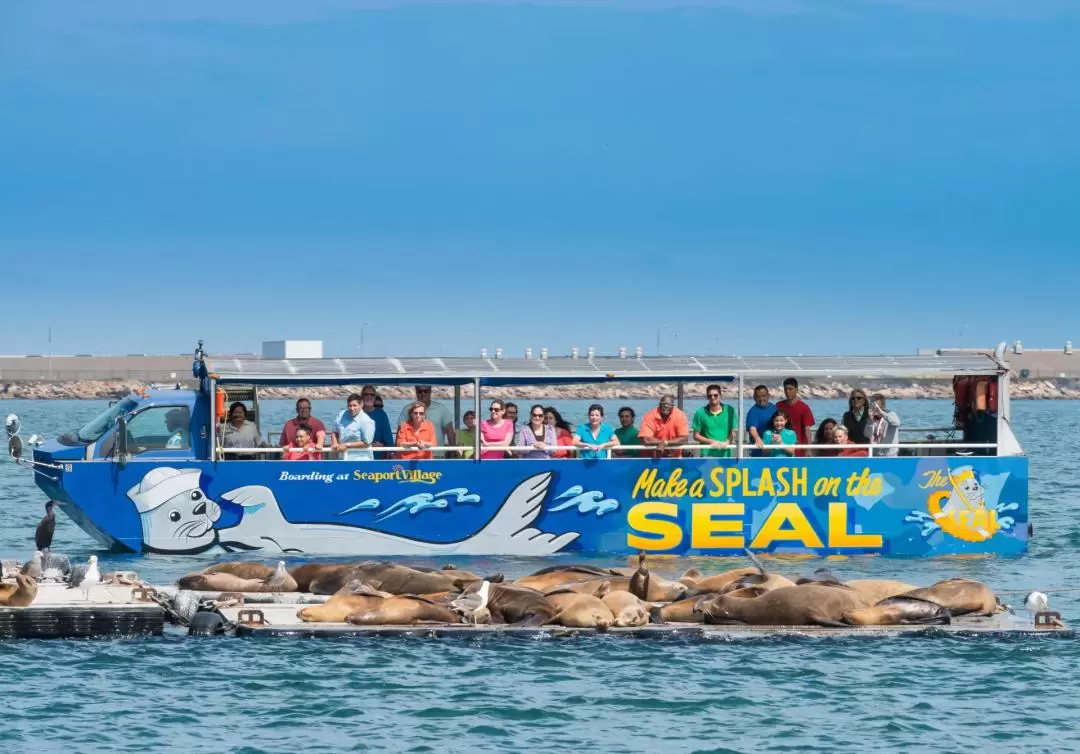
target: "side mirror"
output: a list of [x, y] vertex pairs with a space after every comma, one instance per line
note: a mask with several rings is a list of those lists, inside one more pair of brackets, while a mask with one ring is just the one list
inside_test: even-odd
[[13, 437], [19, 434], [21, 427], [21, 419], [16, 413], [10, 413], [5, 420], [5, 429], [8, 437]]
[[11, 458], [17, 461], [22, 457], [23, 445], [21, 438], [16, 435], [9, 437], [8, 448]]
[[121, 465], [125, 464], [129, 458], [128, 451], [128, 442], [127, 421], [126, 417], [121, 416], [116, 419], [116, 424], [115, 457]]

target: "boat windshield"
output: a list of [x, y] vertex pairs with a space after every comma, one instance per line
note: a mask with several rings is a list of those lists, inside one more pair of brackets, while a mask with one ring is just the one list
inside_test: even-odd
[[72, 434], [66, 435], [61, 441], [67, 440], [72, 444], [88, 444], [97, 441], [115, 422], [117, 418], [134, 410], [139, 403], [135, 398], [128, 396], [113, 405]]

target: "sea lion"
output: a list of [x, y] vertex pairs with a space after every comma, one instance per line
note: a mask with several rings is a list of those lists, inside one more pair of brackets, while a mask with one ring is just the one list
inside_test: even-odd
[[1005, 610], [992, 590], [982, 582], [961, 578], [953, 578], [940, 581], [928, 587], [914, 589], [895, 596], [912, 598], [932, 602], [949, 609], [953, 617], [965, 615], [990, 616]]
[[596, 597], [579, 593], [571, 590], [554, 591], [545, 595], [549, 603], [553, 605], [558, 612], [554, 621], [568, 627], [576, 627], [606, 629], [613, 625], [615, 621], [615, 617], [604, 601]]
[[193, 573], [181, 577], [177, 582], [180, 589], [214, 592], [258, 592], [263, 591], [264, 583], [262, 579], [245, 579], [229, 573]]
[[20, 572], [25, 575], [36, 580], [41, 579], [43, 575], [43, 552], [39, 550], [34, 553], [32, 560], [23, 565]]
[[331, 596], [325, 603], [307, 606], [298, 610], [297, 615], [303, 622], [344, 622], [350, 614], [375, 609], [385, 598], [375, 595], [357, 592], [350, 593], [340, 592]]
[[[544, 594], [532, 589], [503, 584], [492, 584], [486, 606], [491, 616], [491, 622], [535, 626], [543, 625], [549, 622], [556, 616], [557, 610], [548, 600]], [[478, 590], [481, 584], [473, 582], [464, 589], [465, 593]]]
[[645, 563], [646, 555], [644, 551], [639, 552], [638, 568], [630, 578], [628, 586], [628, 591], [634, 596], [641, 600], [647, 599], [648, 595], [650, 579], [650, 573]]
[[[670, 602], [683, 598], [688, 589], [684, 583], [669, 581], [655, 574], [651, 574], [648, 582], [646, 600], [652, 602]], [[630, 578], [615, 577], [603, 580], [609, 582], [611, 591], [629, 591], [630, 585]]]
[[717, 592], [734, 582], [744, 577], [758, 574], [759, 570], [754, 567], [742, 567], [705, 577], [698, 569], [692, 568], [683, 573], [679, 581], [691, 589], [698, 590], [702, 592]]
[[[309, 583], [309, 590], [316, 594], [332, 594], [340, 589], [343, 584], [353, 579], [358, 579], [379, 590], [399, 595], [417, 595], [456, 590], [463, 584], [472, 582], [472, 579], [462, 578], [456, 570], [423, 572], [409, 567], [386, 563], [369, 562], [353, 565], [350, 569], [330, 571]], [[491, 581], [498, 580], [493, 577]]]
[[[298, 591], [305, 592], [310, 592], [312, 582], [319, 579], [350, 570], [355, 567], [356, 563], [335, 564], [321, 563], [307, 563], [290, 569], [289, 573], [296, 582]], [[332, 594], [336, 589], [330, 592], [321, 592]]]
[[843, 613], [843, 621], [853, 625], [860, 625], [949, 624], [951, 620], [950, 609], [932, 602], [915, 598], [900, 596], [885, 599], [870, 607], [854, 609]]
[[600, 577], [608, 577], [616, 575], [611, 569], [603, 569], [588, 565], [572, 564], [574, 565], [554, 566], [542, 569], [532, 574], [517, 579], [512, 583], [517, 586], [534, 589], [544, 592], [571, 583], [596, 580]]
[[[10, 591], [6, 589], [0, 595], [0, 605], [16, 607], [23, 607], [28, 606], [32, 603], [38, 592], [37, 580], [31, 577], [20, 573], [15, 575], [16, 583]], [[5, 583], [5, 587], [10, 586]]]
[[253, 579], [262, 580], [271, 576], [275, 572], [274, 568], [258, 562], [251, 562], [238, 561], [215, 564], [204, 569], [199, 573], [206, 574], [221, 573], [235, 576], [242, 579]]
[[[684, 623], [703, 623], [704, 615], [697, 608], [697, 604], [705, 595], [696, 594], [689, 597], [663, 605], [654, 605], [650, 608], [649, 623], [664, 624], [669, 622]], [[760, 596], [766, 593], [765, 589], [759, 586], [753, 586], [736, 589], [725, 593], [727, 597], [748, 599]]]
[[569, 590], [583, 594], [602, 598], [611, 591], [611, 583], [608, 581], [595, 581], [577, 582], [551, 588], [544, 593], [547, 594], [552, 592]]
[[844, 626], [844, 614], [857, 609], [871, 606], [858, 591], [814, 584], [784, 587], [750, 598], [727, 595], [715, 595], [703, 597], [697, 602], [697, 609], [703, 613], [705, 624], [734, 623], [750, 625], [801, 625]]
[[628, 626], [641, 626], [649, 623], [651, 605], [629, 592], [615, 591], [606, 594], [601, 598], [606, 607], [610, 610], [614, 617], [614, 625], [619, 627]]
[[346, 622], [355, 625], [413, 625], [419, 623], [461, 624], [462, 620], [460, 616], [448, 607], [416, 596], [402, 595], [379, 600], [377, 604], [359, 611], [353, 612], [346, 617]]
[[843, 582], [846, 586], [854, 589], [864, 596], [873, 604], [892, 597], [917, 589], [918, 587], [898, 581], [882, 579], [856, 579]]

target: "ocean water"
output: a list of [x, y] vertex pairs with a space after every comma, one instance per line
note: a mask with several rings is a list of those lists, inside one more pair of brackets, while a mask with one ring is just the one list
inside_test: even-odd
[[[736, 641], [632, 640], [602, 637], [539, 640], [482, 638], [462, 640], [408, 638], [307, 640], [192, 639], [172, 630], [164, 638], [61, 641], [11, 641], [0, 644], [0, 678], [4, 678], [6, 710], [0, 740], [5, 750], [84, 752], [127, 749], [230, 752], [457, 751], [751, 752], [776, 751], [1080, 751], [1080, 641], [1059, 639], [859, 638], [766, 638]], [[1077, 440], [1068, 429], [1080, 421], [1080, 402], [1014, 402], [1014, 426], [1031, 460], [1030, 497], [1035, 536], [1025, 557], [904, 560], [864, 557], [826, 562], [843, 577], [895, 577], [921, 584], [956, 574], [983, 580], [1015, 603], [1030, 589], [1080, 589], [1080, 479], [1074, 461]], [[28, 557], [44, 500], [27, 470], [0, 461], [0, 557]], [[107, 406], [105, 401], [0, 401], [0, 413], [20, 412], [26, 434], [54, 436], [87, 420]], [[147, 580], [166, 581], [207, 564], [214, 557], [105, 556], [105, 567], [134, 568]], [[895, 401], [907, 426], [938, 427], [948, 424], [951, 406], [937, 401]], [[61, 515], [53, 549], [81, 559], [95, 550], [91, 540]], [[516, 576], [546, 564], [507, 558], [459, 558], [459, 566]], [[1080, 621], [1080, 591], [1054, 591], [1049, 602], [1069, 622]], [[288, 401], [264, 404], [263, 421], [277, 427], [292, 413]], [[776, 561], [777, 569], [790, 574], [808, 573], [825, 561]], [[580, 401], [556, 403], [571, 422], [580, 420], [588, 404]], [[814, 401], [817, 417], [841, 415], [841, 401]], [[341, 403], [318, 401], [314, 413], [328, 422]], [[742, 564], [738, 559], [692, 563], [709, 571]], [[632, 400], [640, 416], [652, 403]], [[392, 420], [403, 403], [387, 403]], [[672, 573], [689, 566], [688, 562], [668, 564]], [[609, 420], [621, 402], [608, 402]]]

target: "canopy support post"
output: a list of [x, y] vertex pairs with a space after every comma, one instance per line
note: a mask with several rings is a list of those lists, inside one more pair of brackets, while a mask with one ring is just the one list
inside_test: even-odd
[[741, 426], [745, 415], [744, 410], [744, 377], [740, 374], [738, 378], [737, 389], [738, 390], [737, 409], [738, 413], [734, 423], [737, 428], [737, 448], [736, 457], [741, 460], [743, 458], [744, 436], [748, 428]]
[[475, 378], [473, 383], [474, 391], [474, 404], [475, 428], [473, 441], [474, 447], [474, 461], [479, 463], [481, 456], [481, 434], [480, 427], [481, 407], [480, 382], [480, 378]]

